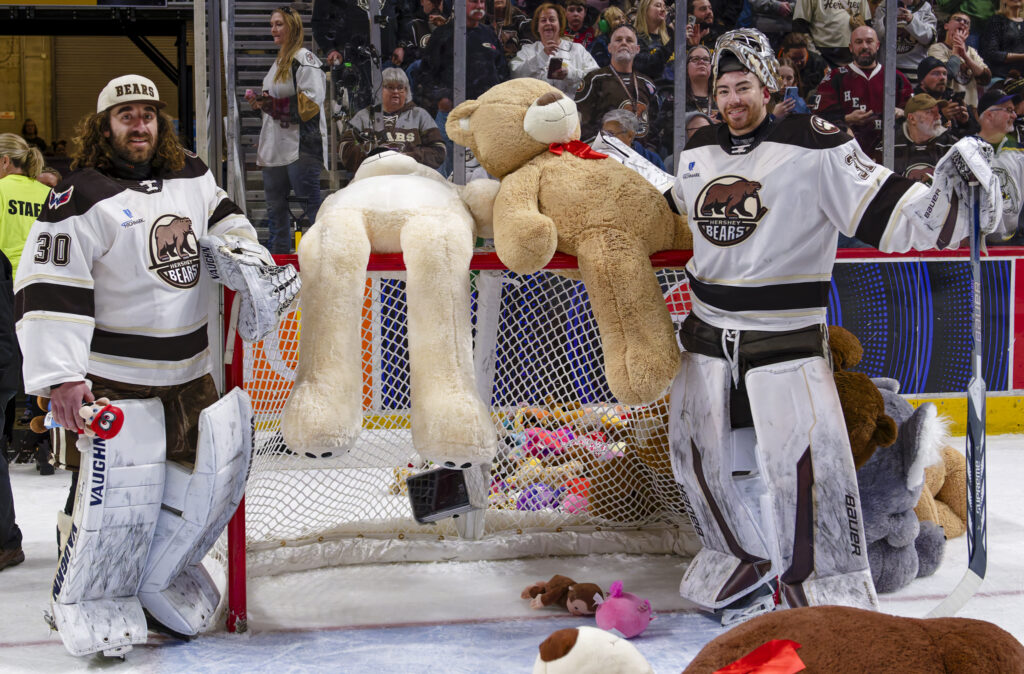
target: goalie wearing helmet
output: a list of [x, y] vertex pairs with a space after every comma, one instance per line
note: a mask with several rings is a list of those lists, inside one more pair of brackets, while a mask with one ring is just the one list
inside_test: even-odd
[[247, 219], [218, 186], [206, 165], [180, 145], [153, 81], [135, 74], [112, 79], [99, 94], [96, 111], [83, 121], [72, 174], [52, 191], [27, 239], [34, 255], [24, 257], [15, 281], [17, 332], [24, 358], [23, 374], [27, 393], [49, 398], [54, 420], [66, 429], [83, 430], [79, 407], [103, 395], [124, 411], [124, 425], [115, 438], [78, 437], [77, 445], [82, 458], [72, 514], [58, 514], [62, 550], [51, 599], [52, 621], [70, 652], [120, 654], [146, 639], [147, 616], [165, 631], [187, 637], [207, 627], [220, 597], [200, 563], [237, 505], [243, 490], [251, 447], [251, 410], [245, 393], [237, 389], [218, 400], [207, 333], [207, 315], [217, 280], [239, 292], [239, 334], [255, 341], [271, 331], [300, 288], [294, 267], [276, 267]]
[[670, 433], [672, 464], [703, 547], [684, 575], [680, 593], [700, 606], [721, 611], [726, 624], [774, 607], [774, 589], [788, 606], [838, 604], [875, 609], [877, 601], [869, 569], [856, 477], [843, 416], [831, 372], [825, 323], [827, 298], [839, 231], [890, 252], [958, 245], [970, 228], [965, 177], [978, 179], [982, 187], [982, 228], [991, 232], [1000, 213], [998, 184], [989, 167], [990, 150], [976, 138], [961, 139], [939, 163], [931, 187], [899, 177], [864, 155], [855, 141], [822, 118], [797, 114], [778, 121], [766, 110], [770, 94], [779, 88], [778, 66], [766, 37], [754, 30], [740, 28], [718, 38], [713, 61], [713, 94], [725, 124], [699, 129], [683, 151], [671, 199], [694, 231], [693, 256], [687, 267], [694, 307], [681, 328], [682, 367], [672, 387]]

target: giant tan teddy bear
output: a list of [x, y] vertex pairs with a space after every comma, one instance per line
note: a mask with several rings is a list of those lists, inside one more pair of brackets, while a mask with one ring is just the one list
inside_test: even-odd
[[494, 206], [494, 239], [499, 258], [512, 271], [525, 274], [541, 270], [557, 251], [576, 256], [602, 338], [608, 384], [619, 401], [632, 405], [653, 401], [663, 394], [678, 369], [679, 351], [663, 296], [648, 256], [662, 250], [692, 248], [692, 238], [684, 219], [672, 212], [666, 198], [637, 173], [608, 158], [588, 158], [588, 148], [579, 142], [580, 126], [575, 103], [555, 88], [539, 80], [519, 78], [494, 86], [478, 99], [465, 101], [452, 111], [445, 126], [450, 139], [471, 149], [483, 168], [502, 181]]
[[324, 200], [314, 225], [302, 239], [298, 251], [304, 289], [301, 298], [302, 321], [296, 381], [282, 416], [282, 435], [290, 449], [311, 458], [339, 456], [354, 449], [362, 427], [362, 357], [361, 318], [369, 254], [373, 252], [402, 252], [406, 268], [412, 441], [421, 458], [455, 468], [491, 463], [496, 447], [496, 433], [487, 408], [477, 394], [473, 364], [469, 267], [476, 230], [488, 230], [497, 182], [484, 179], [459, 188], [408, 157], [392, 152], [371, 157], [363, 163], [348, 186]]

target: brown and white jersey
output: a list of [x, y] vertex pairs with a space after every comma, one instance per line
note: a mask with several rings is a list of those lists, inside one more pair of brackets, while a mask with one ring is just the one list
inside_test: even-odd
[[672, 194], [680, 211], [687, 214], [693, 235], [693, 256], [687, 267], [696, 315], [716, 327], [743, 330], [789, 330], [824, 322], [839, 231], [888, 252], [935, 247], [937, 232], [921, 223], [947, 222], [951, 201], [949, 193], [908, 180], [873, 162], [852, 139], [826, 120], [799, 114], [778, 122], [768, 121], [750, 145], [734, 147], [726, 125], [706, 127], [697, 132], [682, 153]]
[[200, 272], [199, 239], [208, 232], [221, 235], [228, 232], [255, 240], [256, 234], [246, 217], [218, 186], [204, 162], [190, 155], [183, 170], [163, 179], [129, 180], [114, 178], [90, 167], [73, 173], [51, 193], [38, 220], [32, 226], [14, 285], [18, 336], [24, 357], [23, 373], [27, 393], [47, 396], [52, 385], [83, 379], [87, 373], [128, 384], [179, 385], [211, 371], [206, 319], [215, 282]]

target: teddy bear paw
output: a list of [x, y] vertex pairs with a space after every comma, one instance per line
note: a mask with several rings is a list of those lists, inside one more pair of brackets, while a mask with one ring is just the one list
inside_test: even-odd
[[282, 417], [281, 431], [286, 444], [291, 451], [302, 456], [317, 459], [343, 456], [352, 449], [360, 435], [362, 423], [361, 410], [347, 411], [341, 406], [326, 404], [316, 387], [300, 384], [295, 387], [290, 395]]
[[474, 465], [490, 464], [494, 457], [497, 443], [495, 428], [485, 407], [474, 395], [459, 396], [434, 396], [413, 406], [413, 442], [420, 456], [439, 465], [451, 468], [464, 469]]

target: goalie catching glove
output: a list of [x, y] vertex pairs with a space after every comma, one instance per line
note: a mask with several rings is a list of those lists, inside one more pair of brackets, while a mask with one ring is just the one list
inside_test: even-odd
[[201, 237], [199, 241], [206, 269], [212, 279], [237, 292], [241, 299], [238, 324], [238, 331], [243, 340], [253, 342], [261, 340], [275, 330], [279, 321], [299, 292], [301, 283], [298, 273], [292, 265], [276, 266], [268, 251], [257, 243], [234, 235], [226, 234], [222, 236], [208, 235]]

